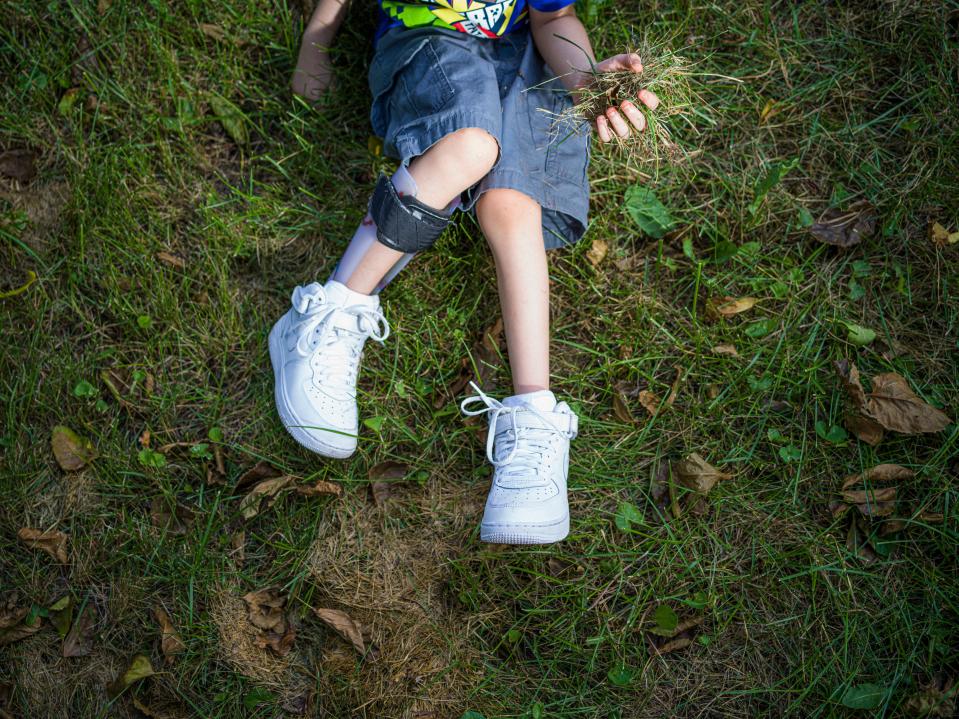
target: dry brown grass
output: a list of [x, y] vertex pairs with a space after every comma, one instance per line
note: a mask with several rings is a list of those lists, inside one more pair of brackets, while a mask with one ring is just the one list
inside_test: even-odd
[[339, 681], [354, 670], [355, 658], [341, 641], [323, 653], [321, 677], [322, 691], [337, 696], [367, 716], [415, 717], [452, 715], [461, 712], [467, 696], [482, 674], [481, 655], [470, 641], [477, 618], [465, 614], [446, 590], [449, 574], [446, 561], [463, 550], [459, 543], [469, 532], [471, 517], [480, 510], [479, 498], [447, 487], [426, 496], [419, 492], [406, 503], [400, 496], [379, 509], [370, 503], [352, 506], [342, 505], [332, 520], [325, 535], [316, 541], [308, 567], [322, 593], [315, 601], [316, 605], [343, 609], [362, 624], [372, 648], [356, 670], [361, 681]]

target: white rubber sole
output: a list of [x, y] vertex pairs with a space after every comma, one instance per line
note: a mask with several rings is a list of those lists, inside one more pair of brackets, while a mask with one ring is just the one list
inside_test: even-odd
[[569, 514], [562, 519], [552, 524], [481, 524], [481, 540], [490, 543], [523, 545], [546, 544], [555, 543], [566, 538], [569, 533]]
[[271, 363], [274, 369], [275, 383], [275, 404], [282, 423], [287, 431], [296, 442], [305, 448], [324, 457], [339, 459], [344, 459], [353, 455], [356, 448], [355, 438], [353, 448], [348, 450], [323, 443], [310, 434], [304, 427], [304, 423], [296, 418], [290, 407], [286, 394], [286, 389], [281, 370], [282, 349], [280, 345], [282, 338], [276, 333], [278, 322], [270, 332], [268, 341]]

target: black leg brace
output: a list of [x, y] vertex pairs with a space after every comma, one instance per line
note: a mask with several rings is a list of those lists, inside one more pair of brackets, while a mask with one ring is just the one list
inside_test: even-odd
[[369, 203], [369, 212], [377, 227], [377, 240], [392, 249], [406, 253], [415, 253], [429, 248], [434, 244], [450, 221], [449, 215], [429, 207], [412, 197], [400, 197], [389, 178], [381, 173]]

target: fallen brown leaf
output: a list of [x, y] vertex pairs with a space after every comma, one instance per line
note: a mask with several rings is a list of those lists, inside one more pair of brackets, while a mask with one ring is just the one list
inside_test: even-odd
[[267, 479], [271, 479], [283, 476], [283, 473], [267, 461], [261, 460], [241, 475], [237, 480], [235, 486], [236, 489], [241, 489], [247, 486]]
[[231, 534], [231, 543], [233, 559], [236, 564], [242, 567], [245, 560], [245, 531], [240, 530]]
[[836, 367], [852, 403], [852, 411], [847, 414], [847, 426], [856, 436], [870, 444], [874, 444], [881, 440], [883, 429], [905, 434], [927, 433], [941, 431], [953, 421], [943, 412], [925, 402], [913, 392], [904, 378], [894, 373], [885, 373], [875, 376], [872, 381], [872, 391], [868, 393], [864, 391], [857, 367], [846, 360], [836, 361]]
[[0, 153], [0, 175], [24, 183], [28, 182], [36, 176], [36, 153], [27, 149], [13, 149]]
[[879, 558], [867, 540], [868, 535], [863, 531], [859, 523], [859, 519], [855, 515], [849, 525], [847, 533], [846, 546], [848, 551], [855, 554], [868, 564], [875, 562]]
[[944, 678], [940, 676], [935, 678], [929, 684], [922, 686], [921, 690], [910, 697], [903, 705], [903, 710], [911, 715], [921, 717], [940, 717], [946, 719], [957, 717], [957, 699], [959, 699], [959, 687], [952, 678]]
[[314, 612], [321, 621], [334, 630], [343, 638], [351, 643], [360, 654], [365, 654], [365, 645], [361, 626], [345, 612], [336, 609], [322, 608], [314, 608]]
[[929, 225], [929, 235], [934, 244], [940, 247], [945, 247], [951, 244], [959, 243], [959, 231], [949, 232], [941, 223], [935, 222]]
[[148, 657], [138, 654], [132, 659], [130, 664], [126, 670], [112, 682], [107, 687], [107, 694], [111, 699], [115, 699], [134, 683], [154, 674], [156, 674]]
[[81, 437], [72, 430], [64, 426], [59, 425], [52, 428], [51, 443], [54, 455], [61, 468], [66, 471], [77, 471], [97, 457], [97, 452], [90, 441]]
[[67, 552], [68, 534], [55, 530], [48, 530], [44, 531], [32, 528], [23, 528], [18, 531], [18, 538], [27, 546], [32, 549], [38, 549], [45, 552], [61, 564], [69, 564], [69, 558]]
[[753, 297], [748, 297], [736, 298], [727, 296], [719, 298], [712, 298], [710, 302], [707, 302], [707, 313], [711, 313], [715, 317], [729, 317], [749, 310], [757, 304], [758, 299]]
[[733, 344], [719, 344], [712, 348], [712, 352], [719, 355], [737, 357], [739, 356], [737, 349]]
[[0, 611], [0, 646], [10, 644], [35, 634], [43, 626], [40, 616], [32, 617], [32, 623], [28, 623], [30, 610], [29, 606], [19, 608], [7, 608]]
[[626, 399], [623, 393], [618, 390], [613, 390], [613, 407], [614, 415], [621, 421], [628, 424], [635, 424], [636, 420], [628, 406]]
[[861, 201], [853, 204], [845, 211], [834, 208], [827, 209], [818, 222], [812, 225], [809, 230], [814, 237], [821, 242], [832, 245], [845, 248], [859, 244], [863, 239], [872, 235], [875, 230], [877, 216], [874, 207], [866, 201]]
[[70, 630], [64, 639], [62, 650], [62, 657], [77, 657], [89, 655], [92, 650], [93, 636], [98, 614], [92, 604], [87, 604], [80, 612]]
[[369, 470], [368, 477], [371, 482], [371, 490], [375, 506], [382, 507], [392, 496], [392, 482], [388, 481], [403, 479], [410, 471], [408, 464], [387, 460], [374, 466]]
[[913, 471], [901, 466], [893, 464], [880, 464], [866, 470], [859, 474], [850, 475], [845, 478], [842, 485], [842, 489], [845, 490], [858, 483], [873, 482], [885, 482], [898, 481], [911, 479], [916, 475]]
[[168, 613], [161, 606], [155, 606], [153, 612], [154, 616], [161, 629], [161, 649], [167, 664], [172, 663], [177, 655], [185, 650], [186, 646], [179, 635]]
[[655, 393], [648, 390], [641, 390], [638, 396], [638, 400], [641, 406], [645, 408], [649, 415], [654, 416], [658, 411], [660, 404], [660, 400]]
[[150, 513], [153, 526], [174, 536], [182, 536], [187, 533], [194, 520], [194, 514], [192, 510], [174, 500], [174, 507], [170, 507], [168, 501], [163, 497], [159, 496], [152, 499]]
[[282, 634], [276, 632], [270, 631], [263, 632], [255, 638], [255, 643], [262, 649], [270, 649], [279, 656], [285, 656], [291, 651], [296, 635], [295, 630], [288, 624], [285, 630]]
[[158, 261], [171, 267], [179, 269], [185, 269], [186, 265], [186, 261], [181, 257], [175, 254], [165, 251], [158, 251], [155, 256]]
[[592, 241], [591, 247], [586, 254], [587, 258], [594, 267], [598, 267], [605, 258], [608, 252], [608, 245], [604, 240], [596, 239]]
[[295, 481], [295, 477], [288, 475], [262, 481], [255, 485], [249, 493], [240, 501], [240, 512], [244, 519], [249, 520], [258, 515], [261, 510], [263, 500], [267, 500], [269, 507], [283, 491], [291, 488], [291, 484]]
[[247, 593], [243, 598], [247, 605], [248, 613], [248, 618], [251, 624], [260, 629], [281, 634], [285, 633], [288, 625], [283, 609], [286, 603], [286, 599], [275, 586]]
[[314, 484], [306, 485], [296, 485], [295, 490], [298, 495], [310, 497], [317, 496], [333, 496], [338, 497], [342, 495], [342, 487], [335, 483], [323, 480], [317, 480]]
[[732, 475], [720, 471], [706, 462], [698, 453], [692, 453], [685, 459], [675, 463], [673, 467], [673, 473], [684, 487], [703, 495], [707, 494], [714, 487], [716, 483], [722, 480], [730, 479]]
[[695, 631], [704, 621], [706, 617], [695, 617], [681, 621], [669, 636], [662, 636], [648, 631], [646, 635], [654, 654], [662, 655], [680, 650], [691, 645], [697, 632]]

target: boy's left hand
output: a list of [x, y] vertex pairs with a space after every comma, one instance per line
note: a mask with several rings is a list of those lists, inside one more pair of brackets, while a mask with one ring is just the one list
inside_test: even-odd
[[[647, 127], [645, 117], [632, 101], [626, 99], [617, 106], [606, 107], [605, 112], [597, 117], [595, 123], [598, 136], [602, 142], [610, 142], [614, 135], [623, 138], [628, 137], [632, 131], [641, 132]], [[634, 53], [624, 53], [605, 59], [594, 66], [597, 73], [630, 71], [638, 74], [644, 72], [640, 56]], [[636, 99], [651, 110], [655, 110], [659, 104], [659, 98], [651, 91], [644, 89], [638, 92]], [[624, 114], [629, 122], [623, 119]]]

